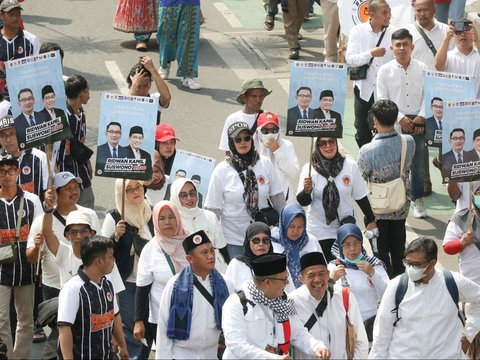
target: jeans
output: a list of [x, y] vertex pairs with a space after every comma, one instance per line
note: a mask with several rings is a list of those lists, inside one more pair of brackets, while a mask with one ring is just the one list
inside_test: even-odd
[[243, 246], [242, 246], [227, 244], [227, 250], [231, 259], [232, 259], [243, 254]]
[[377, 219], [376, 223], [379, 231], [379, 236], [377, 240], [378, 254], [378, 258], [383, 261], [386, 267], [387, 273], [391, 279], [405, 272], [405, 268], [402, 261], [404, 256], [406, 238], [405, 219], [401, 220], [391, 220]]
[[59, 296], [59, 294], [60, 290], [56, 288], [48, 286], [44, 284], [42, 284], [43, 300], [45, 301]]
[[459, 20], [464, 18], [465, 14], [465, 10], [466, 0], [452, 0], [451, 3], [444, 2], [435, 4], [436, 10], [435, 16], [437, 20], [441, 22], [446, 24], [449, 18], [453, 20]]
[[151, 36], [151, 33], [147, 34], [134, 33], [134, 38], [137, 42], [138, 41], [148, 42]]
[[420, 135], [413, 135], [415, 142], [415, 151], [411, 166], [411, 196], [413, 201], [423, 197], [424, 189], [425, 167], [425, 138], [424, 133]]

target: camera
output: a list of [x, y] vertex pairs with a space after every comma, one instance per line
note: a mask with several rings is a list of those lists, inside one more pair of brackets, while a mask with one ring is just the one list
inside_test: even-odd
[[455, 20], [453, 21], [453, 25], [455, 30], [455, 34], [458, 35], [459, 35], [470, 30], [472, 25], [472, 21], [464, 19], [462, 20]]

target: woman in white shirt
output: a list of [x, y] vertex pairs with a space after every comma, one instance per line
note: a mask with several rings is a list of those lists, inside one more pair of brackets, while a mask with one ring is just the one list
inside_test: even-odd
[[215, 249], [217, 254], [215, 267], [223, 274], [230, 259], [227, 249], [221, 226], [215, 214], [212, 212], [198, 207], [198, 192], [195, 183], [187, 178], [179, 178], [174, 181], [171, 186], [171, 196], [170, 200], [174, 203], [178, 210], [181, 217], [184, 228], [191, 233], [201, 230], [205, 231]]
[[[136, 288], [137, 265], [143, 246], [152, 238], [153, 230], [152, 213], [149, 205], [144, 199], [144, 189], [142, 181], [117, 179], [115, 183], [115, 200], [116, 208], [109, 211], [106, 215], [102, 229], [102, 235], [110, 238], [115, 242], [114, 255], [116, 263], [125, 286], [125, 291], [118, 294], [121, 305], [120, 310], [129, 356], [143, 358], [148, 355], [144, 347], [133, 338], [134, 316], [134, 303]], [[124, 211], [122, 220], [122, 197], [124, 198]], [[125, 192], [122, 196], [123, 185], [125, 180]]]
[[[274, 225], [278, 220], [278, 215], [285, 204], [285, 198], [279, 181], [277, 180], [272, 162], [267, 158], [257, 153], [253, 144], [252, 134], [248, 124], [241, 122], [235, 122], [227, 129], [230, 152], [224, 161], [217, 165], [212, 174], [204, 206], [215, 213], [220, 219], [229, 254], [231, 258], [242, 255], [243, 234], [248, 225], [254, 220], [260, 219], [265, 212], [271, 213], [276, 211], [276, 221], [268, 225]], [[273, 208], [269, 207], [270, 201]]]
[[[182, 243], [184, 239], [188, 236], [189, 232], [183, 228], [181, 218], [175, 205], [170, 201], [160, 201], [153, 209], [154, 235], [153, 239], [146, 244], [141, 254], [138, 265], [136, 284], [134, 338], [140, 342], [145, 336], [146, 331], [149, 331], [149, 335], [154, 339], [156, 338], [156, 329], [158, 318], [158, 312], [161, 295], [168, 280], [174, 275], [188, 265]], [[145, 324], [149, 325], [145, 329]]]
[[354, 224], [346, 224], [339, 227], [337, 233], [337, 238], [332, 248], [332, 252], [337, 260], [327, 265], [330, 272], [330, 278], [336, 282], [336, 286], [349, 286], [357, 301], [364, 323], [369, 341], [373, 342], [373, 326], [378, 306], [389, 282], [389, 278], [385, 269], [383, 262], [377, 258], [368, 256], [362, 245], [363, 237], [360, 229]]
[[367, 195], [367, 186], [361, 175], [356, 162], [344, 156], [339, 153], [337, 139], [326, 137], [317, 137], [315, 149], [312, 155], [311, 164], [305, 164], [301, 172], [297, 194], [297, 200], [301, 206], [308, 206], [306, 213], [307, 221], [307, 231], [318, 239], [327, 262], [331, 262], [334, 258], [331, 252], [331, 248], [336, 238], [336, 230], [342, 223], [355, 223], [354, 212], [354, 200], [358, 204], [365, 216], [368, 229], [376, 228], [375, 217], [372, 211]]

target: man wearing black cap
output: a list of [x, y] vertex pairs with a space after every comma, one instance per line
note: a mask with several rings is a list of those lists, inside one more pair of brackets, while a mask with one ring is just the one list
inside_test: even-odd
[[290, 343], [307, 354], [326, 359], [330, 359], [330, 352], [321, 340], [317, 340], [310, 335], [297, 316], [293, 300], [287, 298], [284, 289], [288, 282], [288, 273], [286, 267], [286, 257], [282, 254], [265, 254], [252, 259], [253, 280], [249, 281], [240, 293], [231, 295], [223, 307], [223, 325], [226, 347], [223, 359], [255, 358], [270, 359], [289, 359]]
[[129, 135], [129, 146], [125, 147], [128, 152], [128, 158], [142, 159], [146, 159], [145, 164], [149, 170], [152, 166], [151, 159], [151, 155], [145, 151], [140, 148], [143, 142], [144, 136], [142, 127], [138, 126], [134, 126], [130, 128]]
[[44, 109], [40, 111], [45, 114], [48, 119], [55, 119], [60, 117], [66, 124], [66, 116], [64, 110], [55, 107], [56, 95], [52, 86], [51, 85], [47, 85], [42, 88], [41, 92]]
[[215, 250], [205, 231], [201, 230], [188, 236], [182, 243], [189, 265], [168, 281], [162, 294], [158, 319], [156, 359], [217, 359], [218, 341], [222, 326], [222, 307], [230, 292], [229, 287], [223, 277], [215, 268]]
[[332, 90], [323, 90], [320, 94], [319, 100], [319, 104], [320, 104], [319, 108], [315, 109], [316, 113], [316, 118], [321, 119], [334, 119], [337, 126], [337, 130], [339, 130], [334, 132], [340, 135], [337, 137], [341, 137], [343, 128], [341, 114], [331, 109], [333, 105], [334, 99], [334, 95]]
[[[300, 279], [304, 285], [293, 291], [290, 295], [294, 302], [299, 317], [304, 325], [315, 338], [322, 340], [331, 352], [331, 357], [335, 359], [346, 359], [346, 323], [345, 318], [347, 314], [350, 321], [354, 326], [356, 331], [356, 339], [354, 355], [354, 359], [366, 359], [368, 355], [368, 341], [361, 315], [356, 299], [350, 291], [343, 295], [344, 290], [328, 288], [329, 274], [325, 258], [321, 252], [312, 252], [304, 255], [300, 258], [301, 272]], [[312, 357], [297, 348], [294, 348], [294, 358], [305, 359]], [[343, 301], [343, 296], [348, 296], [348, 312], [346, 313]]]

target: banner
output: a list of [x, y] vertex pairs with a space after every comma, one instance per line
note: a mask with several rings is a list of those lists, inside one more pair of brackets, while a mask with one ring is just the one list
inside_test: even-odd
[[480, 179], [480, 100], [470, 100], [466, 101], [450, 101], [444, 102], [444, 118], [442, 147], [443, 151], [442, 156], [442, 179], [444, 184], [450, 181], [461, 182], [469, 182]]
[[158, 106], [155, 98], [149, 97], [122, 95], [107, 93], [101, 93], [99, 131], [98, 129], [97, 154], [95, 172], [97, 176], [143, 180], [150, 180], [152, 176], [152, 162], [155, 144], [155, 133], [157, 110]]
[[425, 125], [425, 135], [427, 146], [437, 147], [441, 147], [442, 143], [442, 129], [444, 114], [444, 101], [468, 99], [475, 93], [475, 82], [473, 77], [458, 74], [430, 71], [426, 71], [424, 75], [425, 112], [426, 116]]
[[289, 98], [287, 116], [287, 136], [302, 136], [313, 137], [320, 136], [341, 138], [343, 131], [342, 121], [345, 107], [347, 69], [345, 64], [297, 61], [291, 61]]
[[202, 207], [207, 192], [211, 174], [214, 169], [216, 161], [215, 159], [187, 151], [177, 149], [175, 155], [168, 182], [167, 197], [169, 198], [171, 183], [177, 179], [183, 177], [191, 179], [196, 185], [198, 192], [198, 206]]
[[12, 114], [14, 118], [17, 138], [20, 150], [24, 150], [72, 137], [66, 114], [66, 98], [62, 72], [60, 52], [56, 51], [5, 62], [8, 87], [11, 101]]

